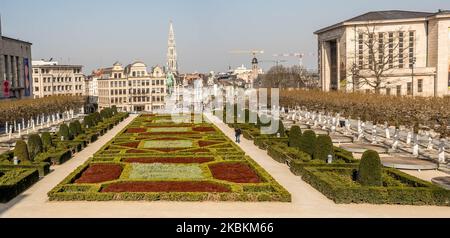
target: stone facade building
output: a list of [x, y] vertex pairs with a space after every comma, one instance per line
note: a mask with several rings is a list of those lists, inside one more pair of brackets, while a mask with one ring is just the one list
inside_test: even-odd
[[98, 87], [98, 98], [99, 110], [109, 107], [116, 106], [121, 111], [144, 111], [151, 112], [160, 109], [164, 109], [165, 105], [165, 99], [167, 95], [165, 81], [166, 74], [162, 67], [157, 66], [152, 68], [151, 72], [147, 72], [147, 66], [143, 63], [138, 61], [124, 67], [119, 63], [115, 63], [112, 67], [97, 70], [94, 74], [98, 75], [97, 81]]
[[32, 61], [33, 75], [33, 90], [34, 98], [41, 98], [54, 95], [62, 95], [83, 96], [87, 95], [85, 87], [85, 77], [82, 71], [82, 65], [61, 65], [57, 62], [37, 61]]
[[33, 88], [31, 77], [31, 43], [24, 41], [7, 37], [2, 35], [1, 26], [1, 21], [0, 24], [0, 96], [0, 100], [11, 98], [27, 98], [32, 96], [32, 86]]
[[322, 29], [314, 33], [318, 36], [318, 61], [321, 86], [322, 90], [327, 91], [339, 90], [348, 92], [355, 91], [377, 92], [394, 95], [433, 96], [444, 96], [450, 94], [450, 75], [449, 71], [450, 47], [450, 11], [439, 10], [437, 13], [401, 11], [390, 11], [370, 12], [340, 23]]

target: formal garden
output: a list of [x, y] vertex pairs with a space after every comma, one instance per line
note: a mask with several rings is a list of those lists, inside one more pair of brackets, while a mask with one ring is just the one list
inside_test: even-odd
[[[144, 114], [139, 116], [110, 141], [106, 144], [85, 163], [74, 171], [52, 190], [48, 194], [50, 200], [64, 201], [85, 200], [83, 201], [135, 200], [203, 201], [207, 200], [218, 201], [270, 201], [291, 202], [291, 195], [262, 168], [231, 141], [217, 128], [211, 123], [194, 123], [194, 117], [200, 115], [193, 115], [181, 118], [173, 118], [169, 115]], [[177, 119], [182, 119], [180, 124]]]
[[16, 140], [14, 149], [0, 154], [0, 202], [7, 202], [22, 192], [35, 183], [41, 178], [50, 173], [52, 165], [60, 165], [72, 158], [74, 154], [79, 152], [127, 117], [128, 113], [120, 113], [114, 108], [110, 108], [91, 114], [85, 116], [82, 122], [75, 120], [68, 125], [63, 123], [59, 126], [59, 130], [55, 133], [46, 132], [33, 134], [28, 135], [26, 140]]
[[[250, 111], [245, 109], [245, 123], [237, 123], [237, 115], [234, 119], [234, 123], [226, 123], [233, 128], [241, 128], [244, 137], [254, 142], [258, 147], [267, 151], [268, 155], [278, 162], [287, 164], [293, 174], [301, 176], [303, 180], [332, 200], [337, 203], [361, 203], [384, 204], [427, 205], [450, 206], [450, 191], [433, 184], [409, 175], [396, 169], [383, 167], [377, 152], [368, 149], [363, 155], [361, 159], [355, 159], [352, 153], [341, 148], [334, 146], [331, 137], [327, 135], [317, 135], [313, 130], [303, 129], [295, 125], [288, 130], [285, 129], [281, 121], [277, 121], [279, 128], [277, 133], [271, 134], [260, 134], [260, 128], [271, 124], [267, 122], [267, 116], [263, 114], [257, 116], [257, 121], [249, 124]], [[226, 118], [226, 110], [220, 110], [215, 113], [224, 122]]]

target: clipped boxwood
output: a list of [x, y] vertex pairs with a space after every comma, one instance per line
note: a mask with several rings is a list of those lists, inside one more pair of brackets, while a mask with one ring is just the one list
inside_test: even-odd
[[26, 142], [22, 140], [18, 140], [16, 143], [14, 150], [14, 156], [17, 157], [18, 160], [23, 161], [28, 161], [30, 160], [28, 148]]
[[64, 123], [60, 125], [58, 135], [61, 139], [61, 137], [65, 140], [72, 140], [73, 138], [73, 137], [68, 126]]
[[44, 151], [48, 151], [52, 146], [53, 148], [53, 143], [51, 134], [48, 132], [43, 132], [41, 136], [43, 148]]
[[359, 166], [358, 175], [358, 181], [361, 185], [366, 186], [382, 186], [382, 165], [379, 156], [377, 152], [372, 150], [367, 150], [369, 151], [364, 152], [361, 159]]
[[328, 155], [332, 155], [333, 159], [335, 158], [334, 153], [333, 144], [331, 139], [330, 136], [326, 135], [319, 135], [317, 138], [314, 151], [312, 157], [314, 160], [318, 160], [327, 161]]
[[316, 147], [316, 143], [317, 137], [314, 131], [310, 130], [306, 130], [302, 135], [299, 141], [299, 143], [298, 147], [303, 151], [309, 154], [309, 155], [313, 155], [314, 152]]
[[79, 133], [77, 125], [73, 122], [72, 121], [69, 125], [69, 132], [72, 137], [73, 138], [77, 136], [78, 136]]
[[[363, 186], [358, 183], [352, 182], [344, 182], [340, 179], [338, 180], [330, 174], [334, 174], [342, 176], [351, 178], [355, 168], [310, 167], [306, 167], [302, 179], [336, 203], [362, 203], [379, 204], [424, 205], [450, 206], [450, 191], [437, 186], [392, 168], [383, 168], [384, 179], [383, 186]], [[395, 184], [394, 185], [384, 184], [388, 182]]]
[[302, 132], [299, 126], [292, 126], [289, 132], [289, 140], [288, 145], [291, 147], [299, 147], [300, 149], [300, 141], [302, 136]]
[[43, 151], [43, 146], [41, 138], [38, 134], [31, 134], [28, 139], [28, 148], [30, 160], [32, 160], [33, 161], [36, 156]]
[[0, 172], [4, 175], [0, 177], [0, 202], [5, 203], [9, 201], [21, 193], [39, 180], [39, 172], [35, 169], [30, 169], [17, 168], [13, 169], [0, 169]]

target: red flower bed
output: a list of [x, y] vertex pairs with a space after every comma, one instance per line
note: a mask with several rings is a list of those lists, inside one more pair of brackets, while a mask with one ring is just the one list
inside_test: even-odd
[[230, 189], [226, 187], [221, 185], [208, 182], [198, 182], [182, 181], [176, 182], [173, 181], [169, 182], [125, 182], [117, 183], [109, 185], [100, 191], [105, 193], [112, 192], [119, 193], [122, 192], [230, 192]]
[[211, 127], [197, 127], [192, 129], [194, 130], [192, 131], [203, 132], [214, 132], [216, 131], [215, 128]]
[[220, 142], [203, 141], [199, 141], [199, 145], [200, 147], [204, 147], [213, 145], [220, 144]]
[[143, 128], [130, 128], [126, 130], [126, 133], [143, 133], [147, 131], [147, 129]]
[[214, 178], [231, 182], [240, 183], [259, 183], [262, 181], [252, 168], [248, 165], [240, 162], [234, 163], [222, 163], [211, 165], [209, 167], [211, 171]]
[[142, 157], [140, 158], [127, 158], [123, 161], [125, 162], [132, 163], [171, 163], [176, 164], [180, 163], [180, 164], [201, 163], [205, 163], [210, 162], [214, 160], [213, 158], [205, 157]]
[[107, 164], [93, 164], [95, 165], [90, 165], [88, 169], [82, 173], [81, 177], [74, 182], [77, 183], [98, 183], [115, 180], [119, 178], [121, 174], [123, 168], [119, 165]]
[[131, 142], [129, 143], [119, 144], [117, 145], [128, 147], [137, 148], [139, 146], [140, 142]]

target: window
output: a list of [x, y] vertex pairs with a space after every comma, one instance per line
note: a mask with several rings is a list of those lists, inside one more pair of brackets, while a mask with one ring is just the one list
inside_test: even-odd
[[362, 69], [364, 67], [364, 63], [363, 54], [364, 44], [363, 39], [364, 41], [364, 36], [361, 32], [358, 37], [358, 64], [360, 69]]
[[411, 31], [413, 32], [409, 32], [409, 55], [408, 53], [409, 61], [409, 68], [413, 68], [415, 62], [414, 61], [414, 50], [415, 44], [414, 46], [415, 38], [415, 32]]
[[374, 35], [375, 34], [371, 33], [369, 35], [369, 43], [368, 41], [369, 49], [369, 60], [368, 65], [369, 63], [369, 69], [373, 70], [374, 68], [374, 47]]
[[388, 43], [389, 41], [388, 49], [389, 53], [388, 57], [389, 69], [392, 69], [394, 66], [394, 54], [393, 56], [394, 50], [394, 35], [391, 31], [388, 36]]
[[34, 73], [37, 74], [39, 73], [39, 70], [38, 69], [34, 69]]
[[391, 88], [386, 88], [386, 95], [390, 96], [391, 94]]
[[401, 85], [397, 85], [396, 90], [396, 92], [397, 96], [401, 96]]
[[39, 87], [35, 87], [34, 91], [35, 90], [37, 93], [39, 91]]
[[409, 82], [407, 84], [407, 95], [412, 95], [412, 84], [413, 83]]
[[423, 91], [423, 79], [418, 79], [417, 86], [419, 94], [420, 93], [424, 92]]
[[399, 60], [398, 58], [399, 62], [398, 67], [401, 68], [405, 67], [404, 66], [404, 34], [403, 32], [399, 32]]
[[34, 78], [34, 82], [37, 83], [38, 83], [38, 78]]

